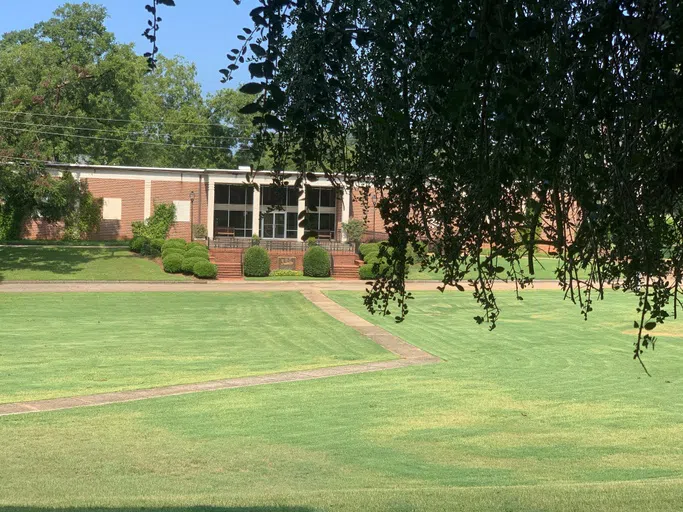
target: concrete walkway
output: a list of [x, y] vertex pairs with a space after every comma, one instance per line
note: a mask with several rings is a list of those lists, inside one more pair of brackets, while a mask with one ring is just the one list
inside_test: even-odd
[[[401, 368], [412, 366], [438, 363], [440, 359], [410, 344], [354, 314], [328, 298], [318, 289], [309, 286], [302, 294], [315, 305], [323, 311], [369, 338], [397, 356], [396, 360], [329, 367], [309, 370], [278, 373], [266, 375], [218, 380], [193, 384], [178, 385], [146, 389], [105, 393], [91, 395], [22, 402], [6, 404], [0, 404], [0, 416], [52, 411], [133, 401], [169, 396], [201, 392], [307, 380]], [[86, 291], [103, 291], [87, 289]]]

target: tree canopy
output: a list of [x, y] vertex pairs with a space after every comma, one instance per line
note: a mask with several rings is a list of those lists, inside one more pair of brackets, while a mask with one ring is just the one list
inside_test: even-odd
[[[475, 320], [494, 326], [500, 312], [493, 292], [495, 280], [505, 277], [522, 289], [531, 283], [538, 247], [545, 247], [560, 260], [557, 276], [566, 293], [587, 315], [608, 286], [636, 294], [639, 300], [634, 357], [640, 359], [644, 347], [654, 346], [653, 328], [680, 307], [683, 253], [683, 4], [664, 0], [561, 0], [512, 2], [429, 0], [261, 0], [251, 12], [253, 26], [245, 27], [223, 73], [228, 79], [236, 68], [246, 64], [254, 81], [240, 88], [256, 99], [242, 111], [256, 116], [260, 151], [273, 155], [274, 179], [285, 179], [287, 162], [295, 162], [298, 184], [313, 179], [310, 169], [323, 169], [331, 180], [368, 184], [382, 191], [379, 207], [390, 238], [386, 255], [393, 272], [376, 282], [366, 297], [368, 309], [403, 318], [407, 311], [406, 271], [411, 262], [408, 245], [428, 242], [429, 254], [421, 254], [425, 267], [444, 272], [443, 285], [461, 288], [467, 280], [484, 313]], [[503, 276], [502, 260], [511, 263]]]

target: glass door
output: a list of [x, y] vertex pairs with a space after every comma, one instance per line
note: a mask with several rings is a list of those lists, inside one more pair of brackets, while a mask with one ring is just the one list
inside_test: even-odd
[[262, 230], [263, 238], [275, 238], [284, 239], [286, 236], [285, 212], [272, 212], [270, 213], [264, 213], [262, 221]]

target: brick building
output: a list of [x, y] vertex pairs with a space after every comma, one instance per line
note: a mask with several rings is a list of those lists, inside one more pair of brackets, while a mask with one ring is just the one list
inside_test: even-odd
[[[371, 190], [366, 201], [362, 201], [363, 193], [360, 189], [335, 190], [329, 181], [321, 177], [313, 185], [304, 189], [303, 194], [292, 186], [275, 190], [268, 175], [256, 176], [254, 181], [259, 185], [258, 189], [244, 185], [250, 168], [240, 168], [235, 170], [159, 168], [73, 164], [52, 164], [49, 169], [56, 174], [69, 170], [77, 179], [86, 180], [93, 195], [104, 199], [103, 214], [100, 230], [91, 237], [100, 240], [127, 239], [132, 237], [131, 222], [148, 218], [153, 212], [155, 203], [174, 203], [176, 207], [176, 221], [169, 236], [190, 239], [192, 225], [205, 225], [211, 240], [226, 238], [251, 238], [255, 233], [264, 239], [302, 240], [312, 236], [333, 241], [345, 241], [341, 226], [351, 218], [365, 219], [369, 237], [381, 236], [384, 232], [384, 225], [376, 207], [377, 197]], [[47, 239], [60, 237], [61, 227], [36, 220], [26, 224], [24, 234], [26, 238]], [[299, 213], [308, 210], [306, 227], [299, 226]]]

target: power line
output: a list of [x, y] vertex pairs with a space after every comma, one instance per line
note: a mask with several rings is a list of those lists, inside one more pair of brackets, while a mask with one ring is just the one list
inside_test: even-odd
[[[52, 128], [56, 128], [103, 132], [116, 135], [120, 133], [118, 132], [104, 128], [81, 127], [55, 124], [46, 124], [11, 121], [0, 120], [0, 123], [15, 125], [32, 126]], [[186, 136], [193, 137], [214, 139], [235, 140], [245, 140], [250, 141], [254, 139], [251, 137], [246, 137], [236, 136], [232, 137], [222, 136], [198, 135], [189, 134]], [[137, 135], [148, 136], [151, 134], [144, 132], [137, 132], [127, 131], [121, 135]], [[171, 134], [161, 134], [164, 135], [173, 135]]]
[[52, 135], [66, 137], [73, 137], [85, 139], [89, 139], [103, 141], [110, 141], [124, 143], [142, 144], [160, 146], [166, 146], [199, 149], [207, 149], [228, 150], [232, 149], [228, 147], [208, 146], [199, 146], [192, 144], [182, 144], [146, 141], [137, 141], [128, 139], [124, 139], [105, 137], [97, 137], [84, 135], [52, 132], [4, 126], [0, 126], [0, 129], [34, 133], [46, 135]]
[[[104, 118], [99, 117], [77, 116], [55, 114], [33, 113], [35, 112], [14, 111], [0, 110], [0, 113], [16, 115], [30, 115], [43, 117], [75, 119], [101, 121], [118, 122], [130, 123], [153, 124], [183, 125], [188, 126], [212, 126], [225, 127], [226, 125], [219, 123], [194, 123], [184, 122], [162, 121], [149, 121], [130, 119]], [[248, 123], [232, 123], [236, 126], [253, 127], [253, 125]]]

